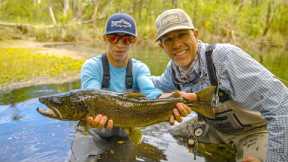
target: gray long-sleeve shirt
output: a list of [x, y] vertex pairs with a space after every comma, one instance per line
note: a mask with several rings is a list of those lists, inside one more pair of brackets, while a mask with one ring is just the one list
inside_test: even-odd
[[[245, 107], [255, 111], [259, 111], [267, 121], [267, 127], [269, 132], [268, 145], [267, 162], [285, 162], [288, 158], [288, 88], [270, 72], [245, 52], [238, 47], [228, 44], [217, 44], [212, 56], [219, 84], [219, 88], [227, 92], [233, 100], [241, 104]], [[181, 89], [188, 92], [196, 92], [209, 85], [210, 83], [207, 73], [205, 54], [207, 44], [199, 42], [198, 54], [188, 71], [178, 73], [178, 77], [187, 78], [188, 82], [181, 84], [179, 84]], [[170, 61], [164, 73], [159, 77], [154, 77], [152, 78], [155, 85], [162, 90], [167, 92], [175, 90], [176, 88], [172, 80], [172, 61]]]

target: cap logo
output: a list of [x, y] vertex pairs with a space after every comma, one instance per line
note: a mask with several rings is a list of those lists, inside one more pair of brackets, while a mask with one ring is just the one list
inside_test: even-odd
[[112, 21], [111, 23], [111, 27], [127, 28], [131, 28], [133, 26], [131, 24], [123, 19], [122, 19], [118, 21]]
[[181, 22], [181, 21], [180, 17], [176, 14], [172, 14], [174, 15], [169, 15], [163, 18], [162, 22], [160, 23], [163, 25], [168, 25], [168, 26], [173, 24], [177, 24]]

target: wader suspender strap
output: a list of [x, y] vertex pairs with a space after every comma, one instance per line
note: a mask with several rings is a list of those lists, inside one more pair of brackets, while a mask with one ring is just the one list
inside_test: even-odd
[[[206, 52], [205, 52], [207, 68], [209, 78], [211, 85], [216, 86], [218, 86], [218, 81], [215, 68], [214, 66], [212, 57], [213, 51], [214, 50], [216, 46], [215, 44], [212, 44], [210, 45], [206, 48]], [[219, 94], [218, 92], [219, 97], [219, 101], [222, 102], [226, 101], [230, 99], [230, 96], [224, 91], [220, 89], [219, 90]]]
[[212, 58], [212, 54], [214, 49], [215, 49], [215, 44], [211, 44], [213, 45], [209, 45], [206, 49], [205, 53], [206, 57], [206, 61], [208, 73], [209, 78], [211, 85], [216, 86], [218, 86], [218, 82], [216, 73]]
[[[102, 60], [103, 73], [102, 88], [104, 88], [108, 89], [109, 87], [110, 78], [110, 74], [109, 63], [106, 55], [104, 53], [101, 58]], [[132, 67], [132, 60], [130, 59], [129, 58], [128, 63], [126, 70], [125, 83], [126, 89], [132, 89], [133, 84]]]
[[107, 58], [105, 54], [103, 54], [101, 58], [102, 60], [103, 73], [102, 88], [106, 88], [107, 89], [109, 88], [110, 76], [109, 63]]
[[174, 84], [174, 86], [178, 89], [176, 90], [181, 90], [181, 89], [180, 85], [176, 83], [176, 79], [178, 79], [174, 76], [176, 75], [174, 70], [171, 65], [172, 75], [172, 80]]
[[133, 84], [133, 80], [132, 69], [133, 68], [132, 65], [132, 60], [130, 59], [129, 58], [128, 63], [126, 70], [126, 77], [125, 79], [126, 89], [132, 89]]

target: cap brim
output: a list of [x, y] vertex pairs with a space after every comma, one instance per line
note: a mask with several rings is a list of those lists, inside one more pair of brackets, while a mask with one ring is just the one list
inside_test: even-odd
[[196, 29], [194, 27], [180, 26], [177, 26], [167, 29], [159, 35], [158, 34], [157, 38], [154, 40], [157, 41], [164, 35], [172, 31], [184, 29]]
[[122, 31], [120, 30], [118, 31], [108, 32], [104, 33], [104, 35], [111, 34], [119, 33], [123, 33], [137, 37], [137, 35], [126, 31]]

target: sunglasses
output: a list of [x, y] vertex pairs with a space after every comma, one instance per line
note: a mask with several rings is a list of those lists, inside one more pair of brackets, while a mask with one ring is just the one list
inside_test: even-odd
[[115, 44], [116, 44], [120, 41], [118, 40], [122, 40], [122, 42], [126, 45], [132, 44], [136, 42], [136, 37], [128, 35], [124, 35], [112, 34], [108, 34], [110, 35], [106, 35], [106, 38], [110, 43]]

